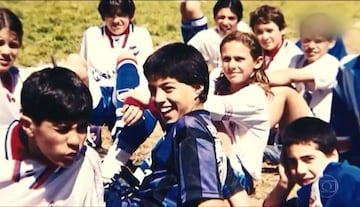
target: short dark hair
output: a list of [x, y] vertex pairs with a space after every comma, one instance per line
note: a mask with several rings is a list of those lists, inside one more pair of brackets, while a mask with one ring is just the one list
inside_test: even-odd
[[22, 42], [23, 32], [23, 28], [22, 23], [16, 14], [15, 14], [10, 10], [6, 8], [0, 8], [0, 30], [4, 28], [9, 28], [9, 30], [15, 33], [20, 42], [21, 44]]
[[254, 30], [254, 27], [259, 24], [267, 24], [271, 22], [271, 21], [275, 23], [279, 28], [279, 30], [284, 30], [282, 29], [286, 28], [286, 24], [284, 16], [280, 9], [276, 7], [267, 5], [263, 5], [261, 6], [256, 8], [254, 11], [250, 12], [250, 19], [249, 23], [251, 28]]
[[204, 86], [204, 90], [202, 92], [199, 96], [199, 100], [202, 102], [205, 102], [207, 98], [209, 87], [209, 73], [208, 69], [207, 64], [200, 52], [192, 46], [183, 43], [177, 42], [179, 43], [171, 43], [164, 46], [155, 51], [153, 54], [148, 57], [143, 66], [144, 70], [145, 77], [149, 80], [155, 80], [163, 78], [173, 78], [182, 83], [189, 85], [199, 84]]
[[107, 16], [123, 15], [127, 15], [131, 18], [133, 18], [135, 13], [135, 5], [133, 1], [134, 0], [100, 0], [98, 7], [98, 11], [103, 19]]
[[76, 73], [66, 68], [56, 66], [52, 68], [45, 68], [39, 71], [33, 72], [25, 81], [21, 93], [21, 101], [22, 113], [32, 119], [36, 125], [40, 125], [45, 120], [57, 123], [61, 123], [66, 122], [75, 123], [79, 121], [85, 121], [90, 122], [92, 111], [92, 98], [89, 89], [81, 80]]
[[297, 144], [304, 144], [312, 142], [318, 145], [318, 149], [326, 155], [330, 155], [337, 146], [337, 142], [336, 135], [334, 131], [328, 123], [318, 118], [314, 117], [303, 117], [294, 121], [287, 126], [285, 130], [284, 134], [282, 138], [283, 149], [284, 151], [292, 145]]
[[240, 0], [218, 0], [214, 6], [213, 9], [213, 18], [216, 18], [216, 16], [219, 11], [220, 10], [224, 8], [229, 8], [237, 17], [237, 21], [239, 22], [242, 20], [243, 16], [243, 8], [242, 4]]

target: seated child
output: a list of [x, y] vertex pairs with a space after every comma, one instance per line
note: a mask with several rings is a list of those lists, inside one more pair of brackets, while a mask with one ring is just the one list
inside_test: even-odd
[[335, 27], [326, 14], [320, 13], [315, 13], [304, 18], [301, 22], [299, 27], [300, 37], [302, 44], [303, 55], [298, 55], [292, 58], [289, 68], [277, 70], [278, 71], [270, 71], [267, 73], [271, 85], [287, 85], [293, 83], [295, 83], [297, 89], [304, 97], [315, 116], [316, 116], [328, 122], [330, 121], [331, 107], [333, 93], [333, 89], [336, 85], [336, 77], [339, 71], [340, 63], [335, 57], [328, 54], [328, 50], [335, 43], [336, 33]]
[[0, 206], [103, 206], [103, 188], [101, 180], [99, 155], [92, 149], [83, 145], [86, 137], [87, 127], [91, 120], [92, 106], [92, 101], [90, 93], [87, 87], [75, 73], [65, 68], [55, 67], [45, 69], [32, 73], [24, 83], [21, 93], [21, 105], [22, 113], [19, 121], [14, 120], [7, 129], [0, 131], [1, 140], [0, 145], [1, 153], [0, 162], [3, 169], [0, 175], [0, 192], [2, 196], [0, 200]]
[[267, 5], [258, 6], [254, 11], [250, 12], [250, 26], [252, 29], [265, 53], [265, 69], [269, 70], [273, 70], [282, 69], [288, 67], [291, 60], [294, 56], [302, 53], [300, 49], [292, 42], [286, 38], [286, 25], [285, 18], [282, 12], [279, 8], [273, 6]]
[[[106, 186], [105, 199], [108, 206], [196, 206], [200, 205], [209, 206], [228, 206], [224, 199], [230, 199], [231, 205], [250, 205], [243, 197], [246, 193], [234, 177], [234, 173], [228, 162], [216, 130], [210, 119], [209, 113], [203, 109], [203, 103], [206, 101], [209, 87], [209, 75], [207, 65], [201, 54], [194, 47], [181, 43], [173, 43], [161, 47], [148, 58], [144, 65], [144, 73], [149, 83], [150, 97], [151, 102], [155, 106], [161, 120], [165, 125], [166, 135], [159, 140], [152, 152], [151, 156], [144, 162], [143, 167], [148, 165], [143, 182], [131, 180], [126, 168], [119, 166], [126, 163], [126, 154], [131, 154], [137, 147], [132, 143], [138, 138], [124, 136], [128, 127], [124, 127], [118, 135], [119, 145], [117, 151], [109, 151], [109, 155], [105, 159], [104, 164], [109, 160], [109, 156], [114, 156], [118, 161], [118, 168], [121, 168], [120, 177], [116, 174]], [[133, 97], [142, 100], [142, 104], [148, 104], [149, 97]]]
[[[135, 5], [133, 0], [99, 0], [98, 11], [103, 21], [104, 25], [100, 26], [93, 26], [89, 28], [84, 32], [81, 44], [80, 53], [87, 63], [89, 79], [89, 86], [94, 102], [94, 110], [92, 123], [96, 125], [101, 125], [106, 124], [110, 129], [114, 126], [116, 119], [116, 109], [122, 107], [122, 103], [119, 99], [118, 93], [122, 93], [130, 88], [134, 88], [142, 84], [146, 86], [146, 80], [142, 73], [142, 66], [146, 59], [153, 52], [153, 45], [151, 37], [147, 29], [142, 27], [137, 26], [132, 23], [135, 13]], [[120, 70], [121, 67], [136, 61], [140, 69], [128, 69]], [[124, 59], [123, 56], [130, 52], [135, 58]], [[118, 82], [117, 78], [121, 78]]]
[[194, 37], [189, 40], [188, 44], [193, 46], [200, 51], [203, 56], [209, 67], [209, 72], [213, 69], [221, 66], [221, 60], [219, 48], [222, 39], [228, 34], [232, 32], [237, 30], [245, 32], [250, 32], [250, 28], [246, 25], [241, 27], [238, 26], [242, 19], [243, 15], [243, 8], [242, 4], [240, 0], [218, 0], [215, 4], [213, 8], [213, 16], [215, 23], [215, 27], [204, 30], [197, 33]]
[[274, 189], [264, 201], [264, 206], [280, 206], [285, 203], [289, 191], [295, 183], [302, 187], [298, 190], [297, 206], [319, 206], [330, 207], [347, 206], [351, 207], [360, 206], [360, 199], [358, 195], [360, 192], [360, 176], [359, 178], [360, 169], [354, 166], [349, 165], [346, 161], [342, 163], [338, 162], [337, 142], [335, 133], [327, 122], [315, 117], [303, 117], [292, 122], [286, 129], [283, 138], [283, 149], [282, 154], [284, 171], [280, 173], [280, 181]]
[[14, 119], [18, 119], [20, 115], [20, 92], [22, 85], [22, 81], [19, 69], [14, 66], [18, 53], [18, 52], [22, 45], [23, 30], [21, 21], [13, 12], [6, 8], [0, 8], [0, 40], [1, 38], [0, 47], [0, 58], [1, 62], [0, 67], [0, 83], [2, 86], [0, 90], [0, 98], [1, 102], [0, 113], [0, 128], [6, 128]]

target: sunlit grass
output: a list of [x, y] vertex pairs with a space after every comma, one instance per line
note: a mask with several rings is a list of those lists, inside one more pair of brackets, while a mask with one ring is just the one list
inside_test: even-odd
[[[40, 62], [49, 62], [52, 55], [58, 59], [62, 59], [68, 54], [79, 50], [82, 34], [87, 27], [95, 25], [100, 25], [102, 22], [97, 10], [98, 1], [1, 1], [0, 5], [5, 6], [9, 8], [19, 15], [24, 25], [24, 45], [18, 58], [17, 65], [29, 66], [36, 65]], [[297, 25], [300, 17], [306, 13], [317, 11], [326, 12], [335, 16], [345, 27], [356, 22], [360, 19], [360, 7], [357, 1], [243, 1], [244, 9], [244, 21], [248, 22], [248, 13], [256, 7], [265, 3], [272, 5], [279, 6], [285, 14], [288, 26], [287, 31], [288, 38], [297, 38]], [[139, 1], [135, 1], [137, 7], [135, 17], [136, 23], [147, 28], [152, 36], [155, 47], [167, 42], [177, 41], [181, 41], [180, 30], [180, 24], [179, 1]], [[203, 8], [208, 18], [211, 26], [213, 25], [212, 14], [212, 8], [215, 1], [204, 1]]]

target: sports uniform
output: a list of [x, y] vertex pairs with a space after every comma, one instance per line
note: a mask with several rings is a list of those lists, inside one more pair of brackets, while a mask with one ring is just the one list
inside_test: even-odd
[[303, 94], [309, 96], [305, 98], [309, 106], [313, 112], [315, 116], [327, 122], [331, 121], [330, 120], [333, 89], [337, 85], [336, 77], [338, 73], [340, 65], [339, 61], [334, 57], [328, 54], [326, 54], [316, 61], [310, 64], [305, 66], [306, 59], [304, 55], [300, 55], [293, 58], [289, 66], [291, 68], [301, 68], [305, 67], [310, 68], [313, 74], [314, 79], [314, 83], [296, 83], [296, 87], [299, 92]]
[[[342, 163], [332, 163], [328, 164], [324, 171], [322, 176], [315, 182], [311, 184], [304, 186], [298, 190], [298, 194], [299, 206], [309, 206], [311, 198], [316, 197], [323, 207], [339, 207], [337, 206], [355, 207], [360, 206], [360, 200], [359, 196], [360, 190], [360, 169], [354, 166], [349, 165], [346, 161]], [[319, 196], [313, 196], [314, 191]]]
[[[194, 206], [204, 199], [222, 199], [242, 190], [234, 176], [224, 153], [219, 139], [216, 134], [216, 130], [210, 120], [209, 113], [203, 110], [198, 110], [187, 113], [175, 123], [168, 125], [167, 133], [160, 140], [152, 151], [151, 157], [145, 161], [142, 167], [147, 175], [138, 189], [127, 190], [129, 194], [123, 195], [122, 199], [118, 199], [122, 196], [114, 196], [114, 192], [111, 187], [105, 190], [105, 198], [107, 205], [112, 206]], [[124, 184], [119, 188], [124, 190], [130, 187]], [[127, 138], [130, 142], [131, 138]]]
[[[129, 28], [120, 36], [112, 36], [105, 26], [96, 26], [88, 28], [84, 33], [80, 51], [81, 56], [84, 57], [88, 65], [89, 87], [93, 98], [94, 106], [94, 124], [101, 125], [105, 123], [112, 128], [115, 121], [115, 108], [121, 107], [116, 99], [119, 93], [123, 92], [130, 88], [134, 88], [140, 85], [147, 86], [146, 81], [141, 68], [137, 68], [136, 64], [131, 60], [124, 60], [118, 64], [117, 59], [122, 52], [129, 50], [133, 52], [137, 60], [137, 65], [142, 66], [146, 59], [153, 52], [153, 47], [151, 37], [148, 31], [144, 28], [130, 24]], [[132, 68], [125, 71], [120, 69], [125, 67]], [[117, 81], [117, 78], [122, 79]], [[121, 78], [119, 74], [121, 72]]]
[[357, 91], [359, 87], [357, 80], [358, 79], [358, 70], [360, 67], [359, 55], [347, 55], [341, 61], [341, 67], [337, 76], [338, 84], [335, 89], [332, 106], [332, 114], [330, 123], [332, 127], [336, 132], [339, 146], [340, 158], [348, 160], [352, 165], [360, 166], [360, 152], [359, 154], [360, 141], [359, 137], [360, 135], [359, 122], [360, 118], [359, 108], [359, 99]]
[[[220, 45], [221, 42], [223, 38], [219, 33], [217, 29], [218, 28], [213, 27], [206, 30], [201, 31], [197, 33], [194, 37], [189, 40], [188, 44], [191, 45], [197, 49], [203, 56], [206, 62], [212, 66], [212, 68], [216, 68], [221, 66]], [[243, 22], [239, 22], [238, 25], [238, 30], [244, 32], [251, 32], [250, 28], [247, 24]]]
[[[268, 102], [265, 92], [258, 84], [251, 84], [230, 95], [222, 95], [220, 96], [214, 95], [214, 85], [210, 83], [210, 89], [208, 99], [205, 103], [205, 109], [209, 110], [211, 115], [211, 119], [215, 121], [222, 121], [233, 143], [233, 149], [234, 155], [230, 159], [232, 166], [235, 171], [239, 171], [239, 175], [241, 179], [242, 165], [248, 173], [255, 179], [261, 179], [262, 159], [265, 147], [267, 143], [270, 128]], [[219, 75], [221, 69], [217, 69], [211, 72], [210, 79], [214, 81]]]
[[195, 35], [200, 31], [208, 29], [207, 17], [203, 16], [202, 17], [190, 20], [191, 21], [182, 21], [181, 24], [181, 31], [184, 43], [186, 43]]
[[277, 50], [270, 52], [266, 52], [265, 55], [265, 68], [269, 70], [279, 70], [283, 69], [288, 68], [290, 63], [291, 63], [291, 60], [294, 56], [302, 54], [302, 52], [294, 43], [287, 39], [284, 39], [282, 44], [280, 48]]
[[58, 167], [46, 160], [39, 161], [31, 158], [28, 152], [28, 145], [27, 138], [21, 128], [17, 121], [14, 121], [7, 130], [0, 131], [1, 140], [0, 145], [1, 153], [0, 158], [0, 162], [3, 168], [0, 178], [0, 192], [2, 196], [0, 200], [0, 206], [104, 206], [103, 199], [103, 189], [99, 167], [100, 160], [96, 152], [92, 149], [84, 146], [78, 154], [73, 164], [65, 168]]
[[22, 81], [20, 77], [19, 70], [19, 69], [15, 67], [11, 67], [6, 74], [6, 80], [1, 82], [2, 83], [2, 87], [0, 91], [0, 98], [1, 102], [0, 113], [0, 125], [2, 129], [7, 128], [10, 123], [14, 120], [20, 118], [20, 93], [22, 86]]

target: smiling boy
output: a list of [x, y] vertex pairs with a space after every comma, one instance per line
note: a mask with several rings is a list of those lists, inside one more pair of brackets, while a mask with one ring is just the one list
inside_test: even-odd
[[354, 166], [349, 165], [346, 161], [342, 163], [338, 162], [337, 142], [335, 133], [327, 122], [315, 117], [304, 117], [294, 121], [287, 127], [283, 137], [283, 150], [282, 154], [283, 158], [284, 173], [280, 172], [281, 180], [265, 200], [264, 206], [280, 206], [285, 203], [289, 191], [295, 183], [301, 186], [298, 192], [297, 202], [299, 206], [322, 206], [327, 207], [334, 206], [347, 206], [354, 207], [360, 205], [360, 198], [357, 196], [360, 192], [360, 176], [359, 178], [360, 169]]
[[292, 42], [285, 37], [286, 31], [286, 26], [285, 18], [282, 12], [279, 8], [273, 6], [267, 5], [258, 6], [254, 11], [250, 12], [250, 17], [249, 24], [260, 43], [265, 52], [265, 68], [269, 70], [273, 70], [282, 69], [288, 67], [292, 57], [296, 55], [301, 54], [301, 50]]
[[[209, 112], [203, 109], [203, 105], [207, 98], [209, 83], [209, 75], [206, 63], [201, 55], [194, 47], [181, 43], [173, 43], [164, 46], [153, 53], [144, 64], [144, 73], [149, 83], [150, 99], [158, 112], [160, 121], [165, 124], [166, 135], [160, 139], [143, 165], [149, 168], [143, 168], [146, 175], [143, 181], [138, 186], [133, 185], [129, 176], [122, 177], [126, 182], [114, 180], [105, 189], [105, 200], [108, 206], [141, 206], [144, 202], [149, 206], [228, 206], [227, 199], [234, 205], [239, 203], [235, 201], [246, 203], [246, 193], [237, 180], [224, 152], [215, 127], [211, 122]], [[118, 140], [122, 142], [122, 146], [130, 146], [135, 138], [122, 135], [128, 128], [124, 127], [118, 135]], [[121, 147], [116, 155], [120, 164], [125, 162]], [[143, 104], [148, 104], [149, 98], [133, 97], [142, 100]], [[124, 166], [119, 175], [124, 174]], [[126, 153], [132, 154], [131, 150]]]

